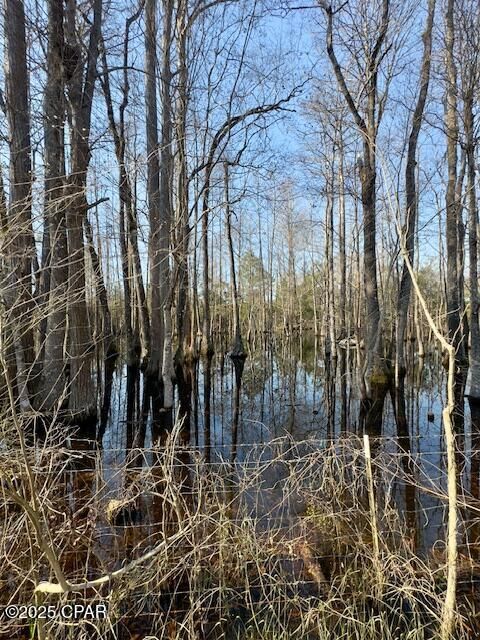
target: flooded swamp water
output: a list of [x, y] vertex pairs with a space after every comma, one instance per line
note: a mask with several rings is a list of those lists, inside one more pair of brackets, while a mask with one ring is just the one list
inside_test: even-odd
[[[51, 539], [64, 572], [72, 582], [81, 583], [120, 571], [109, 583], [59, 597], [108, 601], [109, 620], [58, 626], [55, 637], [182, 638], [433, 637], [440, 616], [445, 575], [444, 528], [446, 519], [445, 456], [441, 419], [446, 386], [439, 356], [433, 353], [406, 381], [406, 400], [409, 434], [399, 439], [391, 399], [385, 403], [383, 434], [371, 440], [376, 510], [371, 512], [362, 434], [358, 432], [359, 403], [355, 371], [345, 355], [335, 363], [327, 361], [315, 340], [291, 340], [250, 352], [242, 368], [238, 369], [221, 347], [207, 367], [201, 360], [193, 371], [189, 416], [177, 419], [172, 430], [155, 423], [143, 403], [143, 377], [117, 362], [106, 388], [112, 393], [102, 405], [102, 421], [89, 435], [71, 431], [66, 439], [58, 426], [35, 449], [35, 477]], [[461, 637], [476, 637], [476, 605], [480, 574], [478, 565], [478, 456], [465, 402], [465, 429], [459, 460], [462, 471], [458, 481], [461, 508], [459, 594], [464, 620]], [[33, 546], [2, 578], [2, 600], [31, 596], [26, 584], [17, 589], [19, 574], [35, 564], [36, 580], [55, 580], [47, 561]], [[4, 551], [10, 558], [20, 555], [18, 504], [6, 505], [3, 537]], [[24, 624], [9, 626], [9, 637], [28, 637]], [[379, 637], [377, 626], [397, 631]]]

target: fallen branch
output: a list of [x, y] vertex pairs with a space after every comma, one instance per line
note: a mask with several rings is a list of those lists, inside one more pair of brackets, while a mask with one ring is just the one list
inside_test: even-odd
[[63, 584], [46, 581], [40, 582], [35, 589], [35, 592], [47, 593], [47, 594], [76, 592], [98, 587], [122, 576], [154, 557], [164, 550], [169, 546], [186, 535], [187, 530], [182, 530], [163, 540], [151, 550], [133, 561], [117, 570], [93, 580], [80, 583], [71, 583], [67, 581]]

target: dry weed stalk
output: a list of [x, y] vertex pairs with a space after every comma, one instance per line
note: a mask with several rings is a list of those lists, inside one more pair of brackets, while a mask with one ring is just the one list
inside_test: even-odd
[[[44, 603], [106, 600], [109, 604], [109, 619], [96, 621], [94, 628], [86, 621], [70, 625], [44, 621], [43, 638], [128, 638], [132, 632], [168, 638], [210, 637], [215, 638], [370, 638], [382, 628], [382, 637], [429, 638], [440, 628], [442, 600], [437, 567], [413, 553], [404, 522], [392, 498], [392, 482], [402, 476], [400, 458], [376, 447], [372, 456], [372, 480], [375, 484], [379, 547], [376, 551], [362, 440], [350, 435], [329, 446], [315, 440], [296, 443], [287, 437], [253, 447], [243, 459], [233, 464], [220, 458], [207, 464], [199, 453], [178, 445], [178, 424], [165, 446], [133, 453], [122, 462], [108, 467], [95, 449], [73, 451], [54, 429], [39, 451], [27, 446], [13, 455], [11, 449], [0, 456], [4, 519], [2, 527], [1, 586], [2, 602], [29, 603], [41, 590]], [[33, 519], [38, 518], [50, 536], [39, 546]], [[60, 582], [45, 545], [54, 550], [64, 583]], [[30, 535], [28, 551], [18, 543], [20, 530]], [[115, 521], [107, 521], [108, 505], [116, 499]], [[32, 487], [38, 509], [33, 516], [29, 508]], [[143, 454], [147, 462], [140, 467], [131, 464]], [[32, 484], [28, 484], [24, 456], [31, 471]], [[382, 590], [378, 590], [378, 570], [382, 576]]]

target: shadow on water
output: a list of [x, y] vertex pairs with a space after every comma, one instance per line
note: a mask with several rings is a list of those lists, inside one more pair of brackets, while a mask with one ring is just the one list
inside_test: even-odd
[[[470, 491], [474, 504], [478, 505], [480, 498], [480, 402], [473, 398], [469, 398], [469, 402], [471, 418], [471, 447], [470, 466]], [[468, 537], [469, 547], [472, 551], [473, 556], [478, 560], [480, 556], [480, 529], [478, 509], [473, 508], [470, 512], [471, 525], [468, 531]]]
[[203, 362], [203, 388], [204, 392], [203, 396], [204, 400], [204, 409], [203, 413], [204, 441], [205, 461], [208, 463], [211, 459], [211, 449], [212, 445], [211, 432], [211, 406], [212, 384], [212, 357], [209, 353]]
[[232, 431], [232, 436], [231, 459], [232, 464], [235, 462], [237, 454], [238, 433], [238, 429], [240, 414], [240, 400], [242, 379], [245, 361], [245, 357], [232, 357], [233, 364], [234, 368], [235, 380], [234, 405], [233, 406]]
[[[250, 351], [247, 360], [232, 358], [218, 346], [216, 355], [176, 368], [175, 404], [171, 412], [162, 410], [157, 390], [151, 388], [139, 370], [114, 361], [107, 362], [104, 373], [104, 393], [97, 436], [103, 459], [104, 472], [108, 478], [109, 470], [128, 459], [131, 470], [156, 461], [139, 450], [166, 443], [176, 417], [181, 421], [179, 443], [200, 451], [208, 464], [227, 459], [233, 464], [242, 464], [252, 447], [287, 434], [297, 441], [313, 439], [332, 443], [350, 432], [356, 432], [361, 405], [358, 395], [353, 354], [339, 349], [338, 360], [326, 359], [315, 338], [281, 340], [273, 339], [262, 348]], [[392, 494], [403, 512], [413, 547], [429, 550], [434, 541], [442, 537], [444, 518], [443, 507], [435, 496], [419, 492], [417, 488], [419, 479], [444, 488], [445, 457], [441, 426], [441, 410], [445, 395], [444, 372], [436, 357], [419, 364], [384, 404], [382, 433], [372, 447], [374, 452], [379, 448], [396, 455], [403, 468], [403, 477], [397, 480]], [[480, 410], [472, 414], [471, 463], [464, 471], [469, 476], [471, 496], [478, 499], [480, 467]], [[477, 523], [470, 532], [478, 540]], [[185, 456], [186, 467], [191, 459], [188, 451]]]
[[395, 414], [397, 429], [397, 439], [401, 462], [403, 468], [405, 479], [404, 485], [405, 503], [404, 511], [408, 534], [411, 537], [413, 549], [417, 547], [418, 540], [417, 511], [416, 505], [415, 466], [412, 457], [412, 442], [410, 430], [407, 418], [407, 413], [405, 393], [405, 376], [400, 376], [394, 391], [393, 406]]
[[[186, 514], [219, 497], [217, 481], [222, 478], [225, 503], [225, 527], [229, 527], [242, 500], [262, 531], [272, 520], [287, 530], [302, 521], [309, 506], [300, 493], [283, 501], [281, 494], [291, 461], [288, 445], [281, 455], [282, 463], [273, 464], [283, 435], [287, 443], [297, 442], [294, 455], [300, 455], [304, 448], [329, 447], [341, 457], [342, 440], [352, 433], [361, 436], [358, 425], [360, 407], [353, 353], [340, 349], [337, 360], [326, 358], [315, 339], [272, 341], [250, 352], [246, 359], [232, 358], [220, 347], [214, 355], [177, 368], [173, 411], [162, 411], [160, 395], [139, 369], [111, 359], [105, 363], [98, 425], [83, 426], [81, 436], [72, 425], [68, 442], [74, 454], [61, 476], [59, 489], [64, 497], [66, 511], [74, 524], [72, 542], [60, 560], [67, 574], [85, 581], [112, 570], [180, 529]], [[445, 401], [445, 374], [436, 355], [419, 362], [387, 398], [383, 410], [383, 429], [372, 442], [372, 456], [395, 460], [399, 474], [393, 478], [386, 499], [393, 501], [403, 516], [408, 547], [424, 556], [444, 537], [445, 505], [436, 494], [445, 490], [445, 454], [440, 413]], [[470, 412], [465, 419], [462, 458], [463, 465], [459, 480], [467, 506], [462, 511], [462, 535], [472, 557], [478, 558], [480, 535], [478, 504], [480, 497], [480, 405], [470, 402]], [[265, 465], [258, 473], [258, 483], [242, 496], [239, 487], [256, 455]], [[195, 464], [208, 462], [208, 486], [198, 498]], [[182, 609], [188, 604], [179, 596], [159, 595], [162, 606]], [[165, 454], [174, 439], [176, 444], [174, 466], [167, 466]], [[174, 590], [187, 595], [190, 587], [180, 579]], [[180, 552], [189, 553], [188, 542]], [[325, 563], [325, 575], [333, 569]], [[375, 473], [384, 473], [380, 464]]]

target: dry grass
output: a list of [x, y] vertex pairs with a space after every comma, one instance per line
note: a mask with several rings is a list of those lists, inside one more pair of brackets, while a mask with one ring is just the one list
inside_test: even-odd
[[[419, 640], [436, 637], [441, 617], [445, 579], [445, 563], [437, 556], [420, 557], [412, 549], [412, 540], [391, 495], [394, 481], [404, 472], [398, 457], [378, 452], [374, 458], [376, 519], [379, 530], [379, 558], [375, 558], [365, 470], [365, 459], [361, 441], [352, 436], [327, 447], [316, 441], [296, 443], [286, 437], [251, 449], [246, 457], [232, 465], [229, 461], [206, 464], [200, 453], [178, 446], [178, 427], [164, 447], [133, 453], [128, 461], [104, 467], [108, 452], [71, 450], [60, 427], [51, 429], [47, 441], [27, 448], [27, 462], [15, 446], [15, 432], [4, 432], [0, 454], [1, 501], [0, 564], [0, 603], [34, 604], [41, 597], [46, 605], [76, 601], [107, 601], [109, 606], [109, 619], [71, 624], [46, 620], [42, 625], [2, 619], [2, 628], [9, 637], [78, 638], [239, 638], [255, 640], [319, 638]], [[45, 553], [45, 543], [53, 551], [68, 582], [81, 583], [127, 567], [119, 577], [82, 593], [33, 594], [40, 581], [58, 582]], [[458, 638], [475, 637], [475, 599], [470, 596], [459, 605]], [[24, 507], [32, 504], [26, 472], [27, 465], [33, 475], [38, 507], [33, 515]], [[130, 563], [158, 547], [161, 551], [136, 566]], [[472, 562], [466, 557], [465, 562], [471, 575]], [[138, 466], [140, 452], [146, 460]]]

